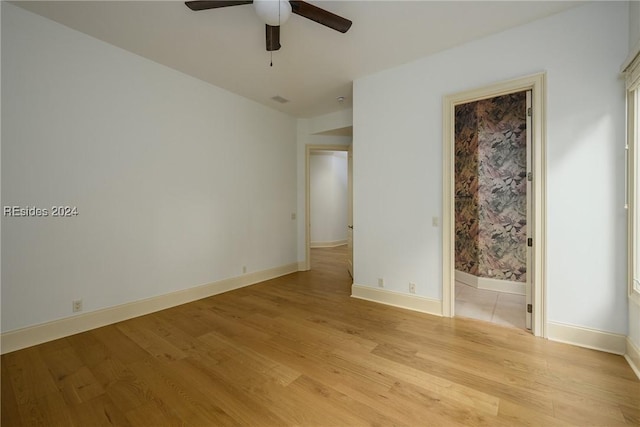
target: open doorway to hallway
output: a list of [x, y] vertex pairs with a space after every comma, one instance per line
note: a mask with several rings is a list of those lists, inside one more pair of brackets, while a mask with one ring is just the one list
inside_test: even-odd
[[342, 257], [341, 266], [352, 275], [352, 244], [353, 240], [352, 231], [352, 194], [351, 177], [352, 159], [350, 146], [307, 146], [306, 155], [306, 246], [308, 265], [308, 269], [316, 269], [316, 261], [318, 254], [322, 260], [323, 249], [337, 248], [332, 253], [332, 258], [335, 263], [336, 257]]

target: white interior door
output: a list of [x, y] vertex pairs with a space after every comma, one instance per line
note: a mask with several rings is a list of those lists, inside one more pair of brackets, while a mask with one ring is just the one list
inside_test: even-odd
[[348, 199], [347, 203], [348, 217], [347, 244], [348, 253], [347, 258], [347, 270], [353, 279], [353, 178], [352, 180], [353, 175], [352, 171], [353, 167], [353, 157], [352, 146], [349, 146], [348, 153], [348, 163], [347, 161], [348, 170], [347, 174], [348, 180]]

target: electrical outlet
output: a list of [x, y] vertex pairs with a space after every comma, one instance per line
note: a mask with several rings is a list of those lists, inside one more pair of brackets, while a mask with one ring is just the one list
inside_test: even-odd
[[244, 275], [247, 271], [247, 268], [248, 267], [244, 266], [242, 268], [242, 272]]
[[438, 227], [439, 225], [439, 217], [435, 216], [433, 217], [432, 218], [432, 226], [434, 227]]
[[378, 281], [378, 286], [381, 288], [385, 287], [384, 286], [384, 280], [383, 278], [379, 278]]
[[416, 284], [412, 282], [410, 282], [409, 285], [409, 291], [411, 294], [415, 294], [416, 290]]
[[83, 308], [83, 304], [82, 299], [77, 299], [79, 300], [73, 300], [72, 303], [72, 310], [74, 313], [79, 312], [81, 312]]
[[291, 220], [296, 220], [297, 216], [296, 213], [291, 213]]

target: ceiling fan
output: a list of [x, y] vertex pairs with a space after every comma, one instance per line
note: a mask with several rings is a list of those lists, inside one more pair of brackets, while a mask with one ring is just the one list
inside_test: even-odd
[[280, 49], [280, 25], [284, 23], [289, 17], [291, 13], [299, 15], [340, 32], [345, 34], [352, 25], [352, 21], [339, 16], [304, 1], [268, 0], [223, 0], [199, 1], [185, 1], [186, 6], [195, 11], [249, 4], [254, 4], [257, 14], [266, 22], [266, 51], [275, 51]]

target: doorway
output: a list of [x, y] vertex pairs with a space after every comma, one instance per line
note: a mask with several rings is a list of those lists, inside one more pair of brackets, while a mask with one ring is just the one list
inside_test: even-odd
[[351, 146], [337, 145], [306, 145], [306, 182], [305, 203], [306, 209], [305, 222], [306, 270], [317, 268], [312, 264], [312, 260], [319, 260], [321, 256], [311, 256], [312, 247], [315, 252], [326, 252], [335, 258], [336, 254], [340, 254], [344, 258], [343, 267], [352, 276], [353, 231], [352, 218], [352, 159]]
[[526, 294], [531, 285], [527, 272], [531, 268], [527, 248], [527, 220], [530, 205], [527, 176], [531, 149], [529, 112], [531, 107], [531, 91], [523, 91], [461, 104], [455, 106], [454, 214], [455, 240], [455, 315], [523, 329], [531, 329], [530, 314], [526, 312]]
[[530, 92], [530, 121], [526, 131], [530, 132], [530, 153], [526, 177], [527, 193], [530, 197], [530, 213], [526, 220], [527, 245], [525, 250], [529, 261], [525, 273], [529, 291], [525, 297], [525, 312], [531, 317], [526, 326], [531, 328], [533, 334], [537, 336], [545, 336], [544, 274], [545, 222], [544, 196], [545, 192], [544, 114], [545, 74], [538, 74], [526, 77], [444, 97], [443, 184], [443, 302], [442, 311], [444, 316], [451, 317], [456, 314], [455, 259], [456, 234], [455, 229], [456, 198], [455, 173], [455, 139], [456, 107], [474, 102], [521, 92]]

